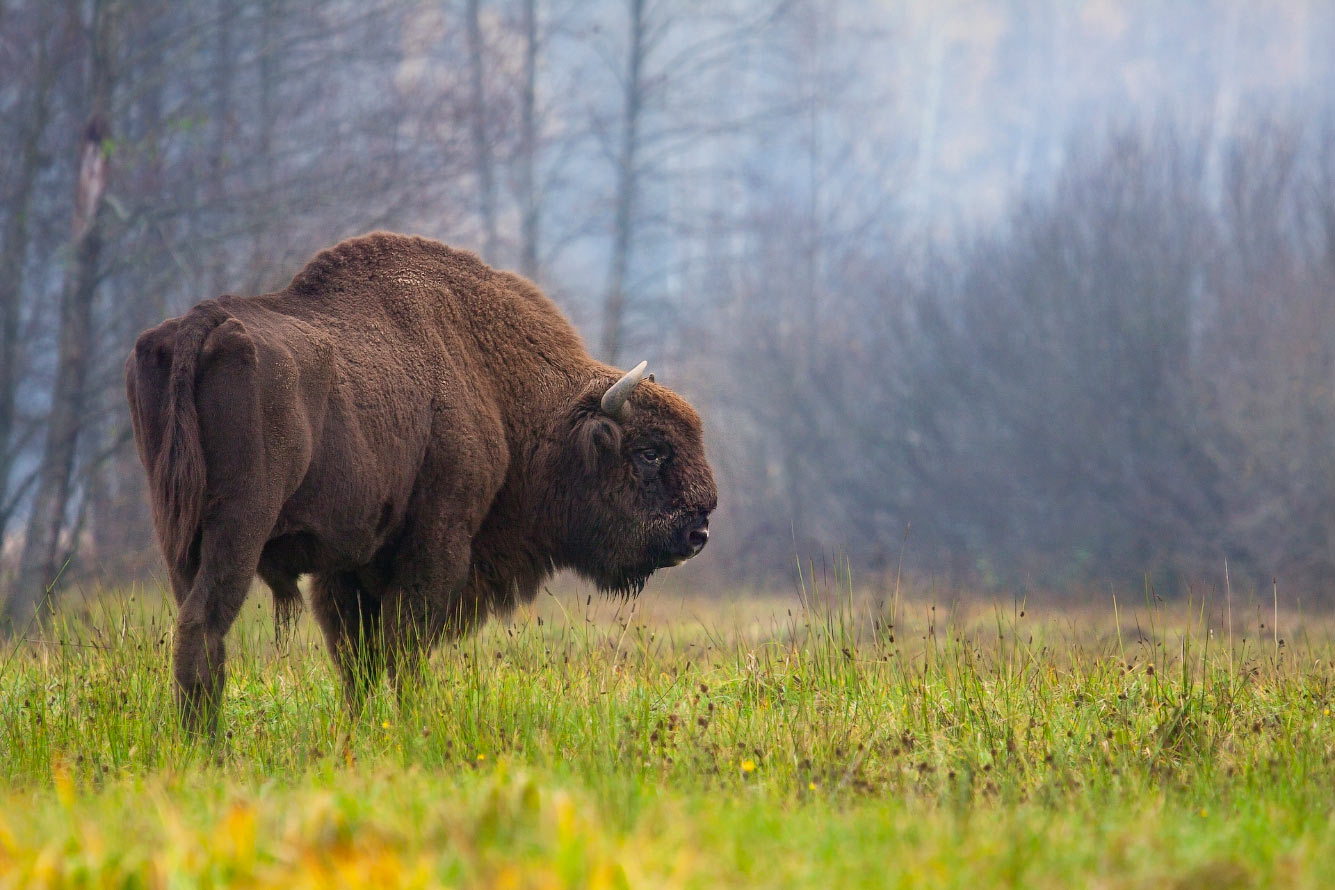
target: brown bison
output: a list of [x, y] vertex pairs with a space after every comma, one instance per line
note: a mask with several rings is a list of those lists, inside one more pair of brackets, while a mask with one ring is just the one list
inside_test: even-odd
[[154, 521], [179, 607], [173, 660], [178, 702], [187, 728], [215, 730], [224, 677], [224, 639], [257, 573], [272, 590], [280, 618], [300, 607], [298, 576], [312, 573], [311, 605], [354, 706], [383, 665], [398, 679], [440, 636], [464, 633], [491, 614], [530, 600], [555, 569], [571, 568], [608, 592], [633, 596], [656, 569], [681, 563], [703, 549], [716, 494], [697, 415], [685, 401], [644, 375], [644, 363], [626, 375], [594, 360], [556, 306], [525, 278], [490, 268], [475, 256], [423, 238], [373, 232], [322, 251], [282, 291], [255, 297], [220, 296], [141, 334], [126, 364], [126, 386], [137, 447], [149, 478]]

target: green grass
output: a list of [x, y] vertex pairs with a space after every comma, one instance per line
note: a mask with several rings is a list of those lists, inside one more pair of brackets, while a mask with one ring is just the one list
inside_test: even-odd
[[333, 671], [308, 621], [288, 646], [274, 648], [266, 605], [251, 605], [229, 638], [229, 683], [220, 744], [198, 745], [177, 730], [169, 685], [170, 613], [155, 595], [147, 602], [112, 598], [69, 608], [29, 640], [0, 654], [0, 886], [854, 887], [1325, 887], [1335, 884], [1335, 737], [1329, 621], [1282, 616], [1283, 646], [1268, 608], [1232, 628], [1200, 605], [1119, 611], [1029, 611], [1018, 605], [937, 608], [924, 601], [883, 607], [847, 596], [812, 604], [649, 594], [635, 607], [544, 596], [536, 608], [435, 653], [404, 703], [383, 687], [355, 721], [343, 713]]

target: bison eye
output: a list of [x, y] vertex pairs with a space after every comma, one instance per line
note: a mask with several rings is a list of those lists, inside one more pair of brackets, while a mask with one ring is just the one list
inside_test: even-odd
[[667, 460], [670, 454], [670, 449], [666, 446], [644, 446], [634, 450], [634, 455], [637, 461], [647, 469], [656, 470]]

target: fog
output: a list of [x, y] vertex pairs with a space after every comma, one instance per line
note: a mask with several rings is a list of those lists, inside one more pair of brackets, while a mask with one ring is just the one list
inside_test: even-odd
[[1330, 599], [1335, 569], [1335, 3], [1160, 2], [528, 0], [304, 2], [269, 0], [0, 0], [0, 530], [10, 607], [79, 588], [161, 576], [125, 402], [121, 366], [137, 332], [210, 296], [279, 289], [317, 249], [379, 227], [435, 237], [534, 278], [572, 317], [595, 356], [627, 368], [639, 360], [700, 408], [721, 493], [710, 547], [684, 577], [721, 588], [791, 584], [797, 561], [846, 559], [856, 578], [878, 583], [902, 572], [958, 589], [1052, 590], [1078, 596], [1113, 587], [1181, 595], [1196, 587], [1277, 585], [1310, 603]]

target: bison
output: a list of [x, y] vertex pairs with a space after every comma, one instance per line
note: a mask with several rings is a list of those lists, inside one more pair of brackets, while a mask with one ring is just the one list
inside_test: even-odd
[[702, 550], [717, 497], [697, 414], [688, 403], [644, 374], [645, 362], [625, 374], [593, 359], [559, 309], [525, 278], [489, 267], [473, 254], [424, 238], [376, 232], [347, 240], [316, 255], [283, 291], [257, 296], [212, 298], [140, 335], [126, 364], [126, 386], [137, 450], [147, 473], [154, 524], [178, 607], [173, 665], [178, 706], [186, 728], [215, 733], [224, 680], [225, 639], [256, 573], [271, 588], [279, 619], [301, 607], [298, 577], [312, 574], [311, 607], [354, 707], [383, 668], [400, 681], [436, 640], [465, 633], [492, 614], [533, 599], [541, 582], [558, 569], [570, 568], [608, 593], [634, 596], [655, 570], [681, 563]]

